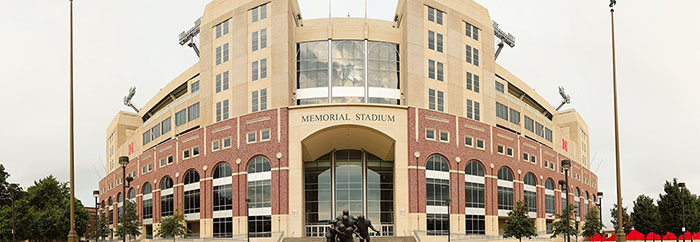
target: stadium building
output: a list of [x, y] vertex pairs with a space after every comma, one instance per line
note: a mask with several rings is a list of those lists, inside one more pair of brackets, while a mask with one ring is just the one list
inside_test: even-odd
[[[199, 61], [166, 85], [136, 113], [118, 112], [106, 131], [107, 176], [99, 182], [101, 207], [108, 213], [111, 228], [116, 228], [124, 197], [135, 202], [147, 238], [156, 233], [161, 219], [182, 210], [193, 235], [201, 238], [233, 237], [250, 233], [253, 240], [270, 241], [285, 238], [322, 236], [328, 222], [347, 208], [353, 216], [366, 215], [381, 232], [380, 236], [415, 236], [446, 241], [448, 228], [452, 234], [496, 237], [502, 232], [507, 214], [518, 200], [526, 200], [539, 234], [548, 234], [555, 214], [560, 212], [566, 197], [557, 181], [565, 179], [560, 160], [571, 160], [569, 195], [580, 221], [596, 200], [597, 178], [590, 170], [589, 131], [582, 117], [574, 110], [558, 111], [523, 81], [495, 62], [496, 38], [488, 10], [471, 0], [398, 0], [393, 21], [353, 18], [304, 19], [295, 0], [215, 0], [207, 5], [199, 24]], [[126, 174], [134, 178], [124, 196], [120, 156], [130, 157]]]

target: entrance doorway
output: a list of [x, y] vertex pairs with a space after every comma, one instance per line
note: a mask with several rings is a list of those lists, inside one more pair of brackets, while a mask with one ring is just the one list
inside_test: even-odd
[[380, 236], [393, 236], [394, 212], [394, 196], [393, 192], [394, 176], [394, 161], [384, 160], [373, 154], [364, 150], [356, 149], [343, 149], [341, 150], [334, 150], [314, 160], [304, 162], [305, 188], [305, 208], [306, 236], [312, 237], [323, 236], [332, 219], [342, 214], [342, 210], [348, 210], [352, 216], [364, 216], [372, 221], [381, 232]]

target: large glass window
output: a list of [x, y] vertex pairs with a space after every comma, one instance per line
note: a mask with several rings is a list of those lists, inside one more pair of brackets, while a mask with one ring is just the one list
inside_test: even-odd
[[249, 233], [250, 237], [271, 237], [271, 215], [265, 216], [250, 216], [248, 219], [248, 225]]
[[247, 197], [250, 199], [249, 208], [260, 208], [271, 207], [271, 178], [270, 173], [271, 169], [269, 160], [262, 156], [257, 156], [249, 162], [247, 176], [248, 176]]
[[449, 225], [449, 215], [447, 214], [435, 214], [429, 213], [431, 214], [426, 214], [427, 230], [427, 235], [448, 235]]
[[524, 125], [525, 129], [526, 129], [534, 133], [535, 132], [534, 125], [534, 120], [529, 117], [526, 114], [524, 117]]
[[513, 187], [513, 175], [510, 169], [506, 167], [501, 167], [498, 172], [498, 185], [497, 189], [498, 205], [498, 210], [512, 210], [514, 202]]
[[169, 117], [165, 119], [161, 122], [162, 131], [162, 134], [165, 134], [171, 130], [171, 117]]
[[214, 218], [213, 221], [213, 237], [218, 238], [230, 238], [233, 236], [232, 223], [232, 217], [223, 217], [221, 218]]
[[485, 208], [485, 202], [484, 169], [478, 161], [471, 161], [466, 165], [465, 176], [465, 207], [470, 208]]
[[143, 199], [142, 206], [142, 218], [145, 219], [149, 219], [153, 217], [152, 196], [152, 188], [150, 183], [146, 183], [143, 185], [142, 192]]
[[537, 199], [536, 184], [536, 180], [535, 176], [531, 173], [527, 173], [524, 178], [524, 199], [528, 206], [529, 210], [529, 212], [537, 212]]
[[200, 107], [199, 103], [196, 103], [188, 107], [188, 121], [191, 121], [196, 119], [199, 118], [200, 112]]
[[336, 214], [342, 214], [342, 211], [346, 209], [352, 214], [363, 214], [363, 180], [362, 176], [363, 170], [363, 152], [359, 150], [341, 150], [335, 152], [336, 178]]
[[215, 180], [213, 188], [213, 211], [228, 210], [232, 210], [232, 188], [230, 176], [232, 175], [230, 166], [226, 163], [219, 163], [214, 170], [213, 175], [213, 179]]
[[311, 225], [316, 224], [326, 224], [332, 219], [331, 208], [331, 159], [332, 153], [328, 153], [312, 162], [304, 162], [305, 174], [305, 185], [306, 223]]
[[508, 120], [508, 107], [505, 105], [498, 102], [496, 102], [496, 113], [497, 117], [502, 118], [500, 119]]
[[174, 204], [173, 197], [173, 182], [170, 177], [166, 176], [161, 181], [161, 203], [160, 201], [161, 209], [161, 217], [165, 217], [173, 215]]
[[[383, 42], [369, 41], [368, 44], [369, 45], [368, 68], [367, 72], [368, 80], [367, 80], [370, 93], [368, 102], [375, 103], [398, 104], [399, 100], [395, 97], [391, 97], [386, 89], [373, 89], [376, 88], [399, 89], [400, 85], [399, 79], [400, 73], [399, 53], [398, 44], [389, 43]], [[372, 92], [377, 92], [376, 95]]]
[[184, 193], [184, 213], [188, 214], [189, 213], [200, 213], [200, 199], [199, 180], [200, 178], [198, 173], [194, 170], [190, 170], [185, 174], [184, 181], [185, 188]]
[[[331, 77], [333, 87], [364, 87], [365, 78], [364, 75], [364, 62], [365, 54], [363, 41], [343, 40], [343, 41], [332, 42], [332, 71], [331, 69], [332, 79]], [[364, 94], [359, 97], [352, 94], [347, 95], [334, 95], [332, 99], [334, 103], [355, 103], [364, 102]]]
[[552, 179], [547, 179], [545, 183], [545, 213], [548, 214], [553, 214], [555, 213], [555, 209], [554, 188], [554, 183]]
[[467, 235], [485, 234], [485, 216], [483, 215], [466, 215], [466, 229], [465, 231]]
[[187, 121], [187, 116], [186, 109], [182, 109], [175, 114], [175, 118], [176, 126], [179, 126], [186, 123]]
[[447, 234], [449, 223], [447, 211], [447, 201], [450, 197], [449, 165], [447, 161], [444, 157], [438, 155], [434, 155], [429, 157], [426, 163], [426, 186], [427, 220], [426, 218], [428, 235], [443, 235]]
[[366, 153], [367, 171], [367, 213], [366, 217], [372, 221], [378, 222], [382, 224], [393, 224], [393, 209], [393, 162], [385, 161], [369, 153]]

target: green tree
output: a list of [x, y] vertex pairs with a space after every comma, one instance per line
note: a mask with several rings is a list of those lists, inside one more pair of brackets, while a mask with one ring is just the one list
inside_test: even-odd
[[174, 215], [161, 219], [161, 223], [156, 236], [158, 237], [167, 238], [172, 237], [174, 242], [177, 236], [179, 236], [185, 239], [190, 231], [185, 225], [185, 221], [184, 216], [181, 209], [177, 208]]
[[[627, 208], [623, 206], [622, 209], [622, 226], [625, 233], [628, 234], [632, 229], [632, 225], [629, 213], [627, 212]], [[613, 206], [610, 210], [611, 218], [611, 222], [616, 231], [617, 231], [619, 225], [617, 212], [617, 208], [618, 208], [617, 204], [613, 204]]]
[[[687, 229], [692, 230], [693, 228], [697, 228], [698, 218], [700, 216], [696, 200], [698, 200], [696, 196], [691, 194], [688, 189], [680, 189], [677, 180], [674, 178], [672, 182], [666, 181], [664, 188], [664, 193], [659, 195], [658, 206], [660, 220], [662, 221], [661, 226], [664, 230], [678, 235], [682, 235], [682, 221], [684, 215]], [[682, 212], [682, 198], [685, 203], [685, 216]]]
[[597, 208], [593, 208], [588, 211], [588, 213], [585, 217], [585, 223], [582, 229], [582, 236], [586, 237], [590, 237], [600, 233], [602, 229], [603, 225], [599, 219], [599, 212]]
[[103, 239], [109, 236], [110, 232], [110, 231], [107, 226], [107, 217], [104, 211], [104, 209], [101, 214], [95, 229], [93, 232], [91, 237], [95, 238], [99, 238]]
[[535, 227], [535, 223], [534, 219], [529, 218], [528, 215], [529, 209], [527, 204], [522, 199], [516, 203], [514, 210], [510, 211], [508, 215], [504, 229], [504, 238], [513, 237], [521, 241], [523, 237], [531, 238], [537, 235]]
[[631, 214], [631, 219], [632, 225], [636, 230], [645, 235], [645, 240], [646, 242], [646, 237], [649, 233], [654, 232], [656, 227], [659, 223], [659, 214], [658, 207], [654, 203], [653, 199], [645, 195], [639, 195], [634, 203], [633, 211]]
[[[136, 211], [136, 204], [127, 199], [124, 204], [125, 212], [124, 216], [126, 217], [120, 219], [124, 222], [119, 224], [116, 229], [115, 234], [119, 236], [124, 236], [124, 230], [126, 233], [126, 235], [130, 235], [133, 239], [141, 234], [140, 228], [142, 224], [137, 220], [139, 219], [138, 215]], [[125, 226], [122, 226], [123, 223]], [[127, 229], [122, 228], [124, 227]]]
[[575, 223], [575, 219], [573, 219], [574, 210], [574, 206], [568, 206], [568, 209], [564, 209], [561, 214], [556, 214], [557, 221], [552, 223], [552, 233], [551, 238], [554, 238], [559, 235], [566, 236], [567, 234], [571, 236], [576, 236], [579, 232]]

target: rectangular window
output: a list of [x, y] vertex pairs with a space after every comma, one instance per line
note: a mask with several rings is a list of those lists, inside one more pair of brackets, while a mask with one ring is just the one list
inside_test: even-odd
[[436, 23], [440, 25], [444, 24], [443, 23], [443, 12], [439, 10], [436, 10]]
[[220, 150], [221, 146], [220, 148], [220, 141], [218, 140], [214, 140], [216, 141], [212, 141], [212, 151], [216, 151]]
[[152, 164], [148, 164], [148, 172], [152, 171]]
[[440, 131], [439, 133], [439, 137], [441, 142], [449, 142], [449, 133], [445, 131]]
[[441, 112], [445, 111], [444, 110], [444, 93], [441, 91], [437, 91], [437, 110]]
[[465, 136], [465, 146], [472, 147], [473, 147], [473, 137], [469, 136]]
[[223, 22], [223, 35], [225, 35], [229, 33], [229, 20], [227, 20]]
[[270, 129], [268, 129], [260, 131], [260, 140], [262, 141], [266, 141], [270, 140]]
[[215, 78], [215, 92], [218, 93], [222, 91], [222, 74], [217, 74]]
[[506, 151], [506, 155], [510, 157], [513, 157], [513, 149], [511, 147], [507, 147]]
[[537, 162], [537, 157], [533, 155], [531, 155], [530, 158], [530, 162], [534, 164], [538, 163]]
[[497, 187], [498, 209], [501, 210], [513, 210], [514, 197], [513, 194], [513, 188], [511, 187], [505, 187], [499, 186]]
[[432, 79], [436, 79], [435, 68], [435, 61], [429, 59], [428, 62], [428, 78]]
[[190, 158], [191, 156], [191, 152], [188, 148], [187, 150], [184, 150], [183, 153], [183, 160], [186, 159]]
[[468, 72], [466, 72], [466, 89], [469, 90], [473, 90], [473, 77], [472, 73]]
[[223, 101], [222, 108], [222, 118], [223, 120], [227, 120], [229, 117], [229, 100], [227, 99]]
[[143, 145], [145, 145], [151, 141], [151, 139], [150, 130], [148, 130], [143, 133]]
[[197, 146], [195, 147], [193, 147], [192, 150], [192, 157], [195, 157], [199, 155], [200, 151], [199, 152], [199, 147]]
[[191, 121], [196, 119], [199, 118], [200, 111], [199, 108], [199, 102], [188, 107], [188, 121]]
[[271, 216], [249, 216], [248, 221], [248, 232], [250, 235], [250, 237], [271, 237]]
[[480, 91], [480, 77], [478, 75], [474, 75], [474, 92], [479, 93]]
[[259, 18], [258, 13], [259, 15], [259, 9], [256, 7], [251, 10], [252, 20], [250, 20], [254, 23], [257, 22]]
[[528, 161], [529, 159], [529, 154], [527, 153], [523, 153], [523, 159], [524, 161]]
[[226, 148], [230, 148], [231, 146], [231, 138], [229, 137], [225, 138], [223, 140], [223, 146], [224, 150]]
[[152, 199], [146, 199], [148, 200], [143, 200], [142, 207], [142, 218], [145, 219], [151, 219], [153, 216], [153, 210]]
[[200, 194], [199, 189], [196, 189], [192, 190], [184, 191], [184, 212], [185, 214], [194, 213], [199, 213], [200, 211]]
[[504, 93], [504, 84], [500, 82], [496, 81], [495, 83], [496, 91], [500, 93]]
[[478, 33], [479, 29], [475, 26], [472, 26], [473, 36], [474, 40], [478, 40], [477, 41], [479, 40], [479, 31]]
[[524, 115], [524, 123], [525, 129], [526, 129], [534, 133], [534, 123], [533, 119], [532, 119], [526, 115]]
[[173, 214], [173, 194], [171, 194], [169, 195], [161, 196], [161, 217], [163, 217], [172, 216]]
[[190, 92], [193, 93], [197, 93], [199, 90], [199, 81], [196, 81], [192, 83], [191, 84]]
[[434, 129], [426, 129], [425, 132], [425, 138], [429, 140], [436, 140], [435, 131]]
[[216, 48], [215, 54], [216, 58], [216, 65], [218, 65], [222, 63], [222, 48], [223, 47], [219, 46], [217, 47]]
[[498, 146], [497, 144], [497, 150], [498, 154], [505, 154], [505, 148], [504, 146], [499, 144]]
[[260, 32], [260, 49], [263, 49], [267, 47], [267, 30], [265, 29], [261, 29]]
[[213, 194], [213, 211], [232, 210], [232, 184], [227, 184], [225, 185], [214, 186], [212, 194]]
[[436, 46], [437, 52], [443, 53], [443, 35], [438, 33], [436, 35]]
[[517, 125], [520, 125], [520, 112], [514, 109], [510, 108], [510, 122]]
[[479, 50], [475, 48], [473, 48], [473, 63], [475, 66], [479, 66]]
[[483, 139], [477, 139], [476, 142], [476, 147], [483, 150], [485, 146], [485, 143]]
[[480, 121], [480, 103], [476, 101], [474, 101], [474, 116], [476, 121]]
[[468, 23], [465, 23], [465, 34], [466, 36], [471, 38], [472, 36], [472, 25]]
[[466, 215], [466, 220], [465, 218], [466, 225], [466, 229], [465, 231], [467, 235], [484, 235], [485, 233], [485, 216], [483, 215]]
[[252, 112], [257, 112], [259, 110], [258, 101], [258, 91], [253, 91], [251, 95], [252, 100], [251, 107]]
[[229, 59], [229, 44], [227, 43], [223, 45], [223, 58], [222, 56], [223, 62], [227, 62]]
[[146, 166], [142, 167], [142, 174], [145, 174], [146, 172]]
[[[550, 142], [552, 142], [553, 138], [552, 130], [548, 128], [545, 128], [545, 139], [549, 141]], [[585, 153], [585, 149], [584, 147], [584, 151]], [[585, 148], [585, 143], [584, 146]], [[585, 159], [584, 160], [585, 162]]]
[[222, 102], [217, 102], [216, 105], [216, 121], [218, 122], [222, 120], [221, 117], [221, 107]]
[[214, 218], [213, 221], [213, 237], [216, 238], [232, 238], [233, 236], [232, 221], [233, 217], [224, 217], [222, 218]]
[[260, 90], [260, 110], [266, 110], [267, 108], [267, 89], [265, 88]]
[[160, 123], [158, 123], [151, 129], [151, 133], [154, 140], [160, 137], [161, 133]]
[[440, 81], [444, 81], [444, 64], [441, 62], [437, 62], [437, 80]]
[[428, 30], [428, 46], [430, 50], [435, 50], [435, 32]]
[[465, 182], [465, 192], [466, 196], [465, 203], [465, 207], [470, 208], [485, 208], [485, 187], [483, 183]]
[[435, 9], [431, 7], [428, 7], [428, 21], [434, 22], [435, 20]]
[[229, 71], [225, 71], [223, 74], [222, 83], [222, 90], [228, 90], [229, 88]]
[[448, 235], [449, 225], [449, 214], [426, 214], [427, 231], [427, 235], [432, 236], [444, 235]]
[[260, 20], [266, 19], [267, 17], [267, 5], [265, 4], [266, 5], [262, 5], [258, 8], [260, 8]]
[[216, 38], [220, 38], [222, 35], [222, 24], [219, 24], [215, 26]]
[[467, 110], [466, 108], [467, 114], [467, 118], [472, 119], [473, 119], [473, 101], [469, 99], [467, 99]]
[[165, 134], [171, 130], [171, 117], [168, 117], [161, 122], [162, 132], [161, 134]]
[[544, 137], [544, 126], [538, 122], [535, 122], [535, 133], [539, 136]]
[[468, 45], [466, 45], [466, 62], [471, 64], [472, 62], [472, 47]]
[[166, 160], [167, 159], [163, 158], [161, 159], [160, 160], [160, 167], [162, 167], [166, 165]]
[[267, 59], [265, 58], [263, 59], [261, 59], [259, 63], [260, 65], [259, 69], [260, 71], [260, 79], [263, 79], [267, 77]]
[[252, 131], [247, 133], [247, 143], [253, 143], [257, 142], [257, 133], [254, 131]]
[[428, 100], [429, 103], [428, 108], [431, 110], [435, 110], [436, 108], [436, 91], [433, 89], [429, 89]]
[[258, 38], [258, 31], [256, 31], [252, 33], [252, 37], [251, 44], [252, 51], [257, 51], [259, 47]]
[[533, 191], [529, 191], [525, 190], [524, 193], [524, 199], [528, 206], [529, 210], [529, 212], [537, 212], [537, 193]]
[[254, 61], [252, 64], [252, 69], [251, 74], [252, 72], [252, 78], [251, 76], [252, 81], [254, 81], [258, 80], [259, 75], [258, 70], [259, 69], [258, 65], [258, 61]]
[[496, 111], [497, 117], [498, 117], [507, 121], [508, 119], [508, 107], [505, 105], [498, 102], [496, 102]]

